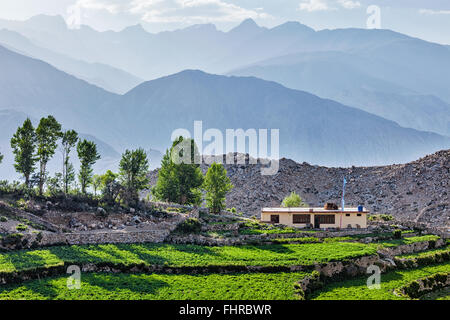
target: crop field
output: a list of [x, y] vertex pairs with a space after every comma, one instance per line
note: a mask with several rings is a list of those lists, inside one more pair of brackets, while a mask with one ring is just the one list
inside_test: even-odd
[[[67, 286], [68, 275], [63, 274], [16, 282], [6, 285], [0, 285], [0, 300], [193, 300], [288, 300], [301, 298], [296, 293], [295, 284], [309, 274], [305, 272], [283, 272], [279, 269], [230, 270], [226, 273], [220, 267], [277, 267], [306, 266], [333, 261], [343, 261], [363, 256], [374, 255], [380, 247], [387, 248], [418, 242], [438, 240], [437, 236], [419, 236], [394, 240], [383, 240], [372, 243], [363, 243], [357, 242], [358, 237], [317, 238], [311, 235], [301, 238], [297, 235], [291, 238], [279, 239], [279, 243], [271, 244], [231, 246], [215, 246], [160, 244], [111, 244], [76, 246], [60, 246], [0, 253], [0, 276], [10, 277], [15, 272], [34, 273], [35, 269], [66, 265], [97, 264], [104, 266], [156, 266], [182, 269], [175, 272], [162, 268], [158, 272], [143, 274], [143, 269], [129, 269], [123, 273], [98, 273], [82, 272], [81, 277], [81, 290], [69, 290]], [[393, 290], [422, 277], [439, 272], [448, 272], [450, 268], [449, 262], [437, 265], [425, 266], [417, 269], [395, 271], [382, 275], [382, 290], [369, 290], [366, 286], [366, 277], [331, 283], [309, 295], [307, 299], [405, 299], [394, 294]], [[400, 258], [414, 258], [427, 256], [448, 251], [447, 247], [401, 256]], [[424, 299], [448, 299], [448, 290], [442, 290], [428, 294]], [[204, 273], [197, 274], [197, 270], [189, 269], [196, 267], [212, 267]]]
[[374, 246], [357, 243], [335, 242], [331, 243], [291, 244], [283, 244], [252, 246], [233, 246], [211, 247], [192, 245], [146, 244], [120, 245], [102, 245], [51, 247], [43, 249], [19, 251], [0, 254], [0, 272], [10, 272], [33, 269], [39, 267], [45, 267], [61, 265], [65, 262], [74, 264], [107, 262], [128, 265], [132, 264], [161, 265], [169, 267], [231, 266], [279, 266], [310, 265], [316, 263], [348, 259], [368, 255], [375, 254], [376, 250]]
[[425, 257], [435, 254], [444, 253], [450, 253], [450, 246], [446, 246], [446, 247], [419, 252], [411, 254], [406, 254], [397, 256], [398, 258], [405, 259], [409, 259]]
[[439, 237], [435, 235], [426, 235], [424, 236], [418, 236], [399, 239], [391, 240], [384, 240], [377, 242], [378, 247], [379, 246], [388, 247], [393, 247], [401, 245], [410, 244], [417, 242], [428, 241], [434, 241], [439, 239]]
[[446, 263], [409, 270], [404, 270], [394, 271], [381, 275], [381, 289], [369, 289], [367, 286], [367, 277], [363, 277], [325, 285], [325, 287], [317, 291], [313, 292], [309, 298], [315, 300], [400, 300], [405, 299], [394, 294], [394, 289], [397, 289], [415, 280], [440, 272], [450, 272], [450, 262], [446, 262]]
[[109, 300], [211, 300], [289, 300], [296, 299], [294, 288], [294, 283], [302, 279], [307, 273], [292, 272], [294, 273], [274, 273], [270, 274], [258, 273], [225, 275], [221, 274], [197, 275], [145, 274], [112, 274], [96, 273], [81, 275], [81, 289], [75, 289], [69, 290], [67, 286], [67, 277], [56, 277], [37, 280], [10, 286], [0, 286], [0, 300], [12, 299], [17, 300]]

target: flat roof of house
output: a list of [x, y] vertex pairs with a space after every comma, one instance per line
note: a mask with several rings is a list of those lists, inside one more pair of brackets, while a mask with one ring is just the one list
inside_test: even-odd
[[358, 207], [349, 207], [344, 208], [344, 211], [341, 210], [343, 209], [333, 210], [327, 210], [322, 207], [309, 208], [305, 207], [300, 207], [296, 208], [292, 207], [293, 208], [264, 208], [263, 207], [262, 212], [285, 213], [339, 213], [343, 212], [349, 213], [368, 213], [369, 211], [365, 208], [364, 207], [362, 212], [358, 211]]

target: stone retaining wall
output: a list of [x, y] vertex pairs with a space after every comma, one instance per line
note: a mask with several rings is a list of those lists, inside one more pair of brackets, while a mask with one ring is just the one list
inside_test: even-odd
[[397, 290], [398, 293], [409, 298], [416, 299], [426, 294], [443, 289], [444, 288], [450, 286], [450, 273], [437, 273], [425, 278], [419, 279], [408, 284]]
[[170, 230], [147, 230], [149, 231], [117, 232], [80, 233], [46, 233], [42, 235], [42, 239], [39, 245], [45, 246], [49, 246], [61, 244], [76, 245], [101, 244], [134, 243], [148, 243], [146, 242], [161, 243], [170, 234]]
[[442, 247], [446, 245], [446, 241], [443, 239], [439, 239], [437, 240], [426, 241], [411, 243], [412, 244], [401, 245], [394, 247], [380, 249], [378, 252], [381, 256], [387, 257], [392, 259], [396, 256], [405, 254], [409, 254], [427, 250]]
[[421, 256], [417, 256], [410, 258], [394, 257], [394, 261], [398, 268], [402, 268], [406, 269], [413, 268], [417, 268], [424, 265], [429, 265], [441, 263], [450, 260], [450, 250], [444, 250], [446, 251], [434, 252], [429, 252], [428, 254]]
[[[242, 245], [250, 243], [263, 242], [268, 242], [278, 238], [303, 238], [310, 237], [323, 238], [342, 237], [356, 235], [370, 234], [370, 231], [352, 230], [347, 231], [333, 232], [304, 233], [291, 234], [268, 234], [246, 235], [239, 235], [228, 238], [213, 238], [197, 234], [181, 235], [171, 235], [165, 240], [168, 242], [178, 244], [191, 244], [213, 246], [236, 245]], [[216, 228], [212, 227], [208, 227], [201, 231], [217, 231], [219, 230], [223, 231], [227, 229], [230, 231], [238, 231], [234, 225], [221, 225]], [[376, 238], [371, 239], [376, 241]]]
[[305, 300], [307, 295], [313, 291], [319, 289], [327, 282], [332, 282], [358, 276], [367, 275], [367, 270], [369, 266], [375, 265], [379, 267], [381, 272], [385, 272], [396, 267], [390, 261], [382, 259], [377, 255], [372, 255], [352, 259], [345, 261], [338, 261], [325, 264], [315, 265], [315, 269], [312, 273], [296, 283], [297, 295], [301, 300]]

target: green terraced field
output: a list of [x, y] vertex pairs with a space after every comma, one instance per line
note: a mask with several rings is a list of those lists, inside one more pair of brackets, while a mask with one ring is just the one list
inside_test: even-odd
[[393, 240], [383, 240], [376, 243], [375, 245], [379, 246], [388, 247], [393, 247], [401, 245], [410, 244], [418, 242], [429, 241], [434, 241], [439, 239], [441, 237], [434, 235], [427, 235], [423, 236], [418, 236], [399, 239]]
[[435, 254], [441, 253], [450, 252], [450, 246], [447, 246], [443, 248], [434, 249], [416, 253], [410, 254], [406, 254], [397, 256], [398, 258], [405, 259], [411, 259], [425, 257]]
[[394, 271], [381, 275], [381, 289], [369, 289], [366, 284], [367, 277], [358, 278], [335, 283], [328, 284], [322, 289], [312, 293], [309, 299], [318, 300], [400, 300], [406, 298], [397, 296], [392, 291], [401, 287], [415, 280], [440, 272], [450, 272], [450, 262], [441, 264], [409, 270]]
[[277, 266], [310, 265], [316, 262], [323, 262], [348, 259], [377, 253], [375, 247], [359, 243], [336, 243], [288, 244], [284, 244], [253, 246], [236, 246], [210, 247], [191, 245], [147, 244], [74, 246], [52, 247], [43, 249], [19, 251], [0, 254], [0, 272], [9, 272], [32, 269], [38, 267], [44, 267], [61, 265], [65, 262], [76, 264], [106, 262], [110, 263], [160, 265], [175, 267], [192, 266]]
[[41, 280], [30, 281], [19, 285], [0, 286], [0, 300], [12, 299], [17, 300], [152, 300], [255, 300], [289, 300], [296, 299], [294, 288], [294, 283], [302, 279], [307, 273], [282, 273], [264, 274], [260, 273], [221, 275], [222, 274], [199, 275], [139, 274], [97, 274], [83, 274], [81, 278], [81, 289], [68, 290], [67, 285], [67, 277], [48, 278]]

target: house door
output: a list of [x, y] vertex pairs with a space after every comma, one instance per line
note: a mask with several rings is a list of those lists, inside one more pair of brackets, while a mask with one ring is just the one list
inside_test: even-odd
[[320, 217], [316, 216], [314, 218], [314, 228], [319, 229], [320, 227]]

